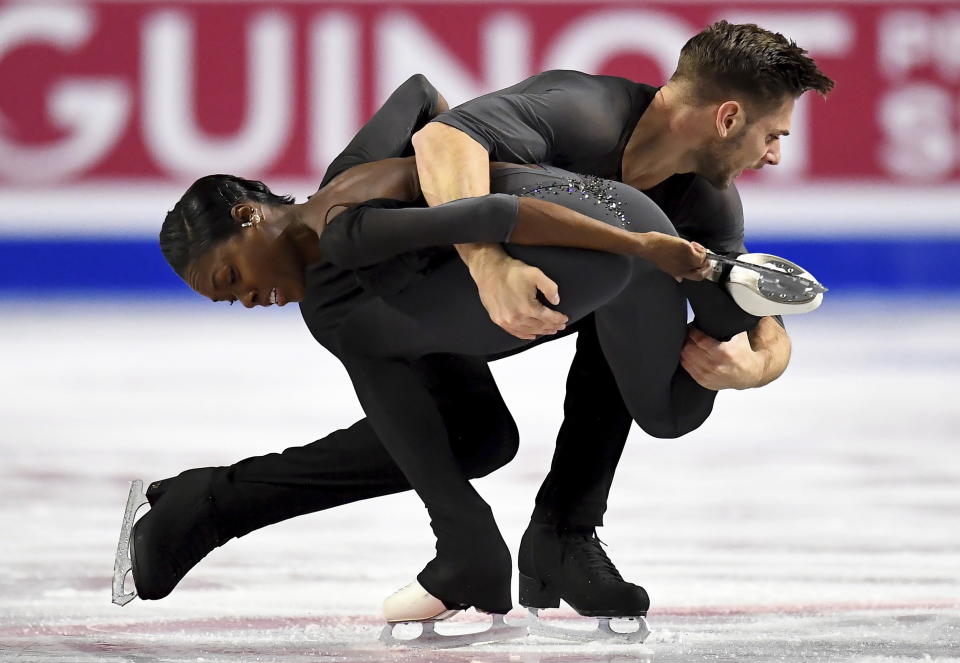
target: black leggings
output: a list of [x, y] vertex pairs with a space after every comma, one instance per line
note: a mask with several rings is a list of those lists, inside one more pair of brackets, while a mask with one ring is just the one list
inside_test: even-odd
[[[437, 400], [423, 382], [414, 362], [433, 353], [486, 356], [516, 351], [531, 345], [494, 325], [476, 295], [476, 287], [462, 261], [450, 259], [396, 293], [370, 301], [349, 315], [340, 328], [336, 345], [374, 432], [426, 505], [437, 540], [437, 555], [417, 578], [426, 589], [449, 603], [471, 605], [501, 613], [509, 609], [510, 556], [487, 505], [471, 486], [450, 443], [446, 423]], [[575, 324], [594, 311], [598, 339], [632, 417], [647, 431], [660, 436], [677, 436], [699, 425], [709, 413], [715, 393], [701, 388], [677, 364], [686, 329], [685, 301], [677, 283], [644, 260], [578, 249], [505, 245], [510, 255], [542, 270], [559, 285], [560, 309]], [[453, 242], [490, 240], [476, 229], [490, 226], [494, 235], [503, 231], [495, 216], [505, 211], [493, 195], [489, 199], [457, 201], [437, 208], [386, 209], [366, 206], [347, 213], [354, 216], [339, 221], [374, 231], [377, 227], [398, 228], [418, 238], [420, 225], [432, 232], [435, 241]], [[514, 168], [496, 174], [494, 190], [521, 193], [564, 186], [558, 195], [549, 195], [548, 200], [618, 226], [620, 217], [564, 183], [580, 179], [564, 171]], [[609, 182], [633, 231], [676, 233], [660, 209], [637, 189]], [[437, 229], [449, 228], [449, 236], [437, 238]], [[631, 295], [620, 294], [629, 283]]]

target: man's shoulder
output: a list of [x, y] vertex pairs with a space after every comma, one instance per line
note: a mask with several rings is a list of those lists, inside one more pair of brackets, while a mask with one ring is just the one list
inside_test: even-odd
[[597, 74], [592, 74], [581, 71], [568, 69], [554, 69], [541, 72], [530, 77], [520, 84], [529, 87], [547, 88], [568, 85], [598, 90], [620, 90], [632, 93], [637, 92], [649, 86], [621, 77]]
[[552, 95], [560, 91], [563, 96], [551, 98], [553, 111], [563, 111], [565, 115], [576, 119], [576, 124], [567, 126], [566, 130], [577, 134], [584, 132], [591, 133], [597, 146], [604, 145], [610, 140], [615, 142], [620, 140], [624, 125], [646, 108], [656, 89], [621, 77], [591, 74], [574, 70], [548, 70], [528, 79], [520, 92], [525, 93]]

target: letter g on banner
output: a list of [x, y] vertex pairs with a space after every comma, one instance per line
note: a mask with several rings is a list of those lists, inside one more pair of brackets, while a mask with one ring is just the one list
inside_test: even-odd
[[[66, 137], [56, 143], [30, 147], [10, 141], [0, 122], [0, 175], [17, 182], [35, 182], [60, 180], [94, 165], [118, 142], [129, 118], [131, 101], [129, 92], [122, 82], [104, 78], [69, 80], [55, 86], [48, 97], [48, 110], [52, 123], [64, 130]], [[89, 40], [94, 28], [94, 21], [91, 10], [78, 6], [47, 6], [13, 5], [0, 9], [0, 60], [19, 46], [29, 43], [48, 44], [63, 50], [77, 49]]]

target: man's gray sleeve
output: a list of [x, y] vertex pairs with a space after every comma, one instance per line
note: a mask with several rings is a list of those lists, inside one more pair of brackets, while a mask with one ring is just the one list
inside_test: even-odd
[[469, 101], [433, 119], [462, 131], [486, 148], [492, 160], [513, 163], [550, 163], [559, 166], [598, 154], [609, 153], [620, 139], [630, 108], [631, 101], [622, 81], [608, 77], [595, 76], [573, 71], [548, 71], [530, 78], [514, 86]]

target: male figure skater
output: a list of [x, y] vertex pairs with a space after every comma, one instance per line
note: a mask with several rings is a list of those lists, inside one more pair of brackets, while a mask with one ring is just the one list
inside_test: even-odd
[[[788, 134], [795, 99], [810, 89], [826, 95], [834, 84], [796, 44], [756, 26], [719, 22], [696, 35], [683, 47], [675, 74], [659, 89], [621, 79], [564, 71], [546, 72], [443, 113], [414, 136], [420, 182], [429, 205], [489, 193], [489, 160], [551, 164], [576, 172], [622, 181], [646, 192], [666, 212], [682, 237], [699, 242], [717, 253], [744, 253], [742, 208], [732, 181], [744, 170], [780, 162], [780, 137]], [[635, 281], [612, 304], [621, 312], [616, 322], [580, 321], [577, 350], [568, 378], [564, 422], [559, 434], [551, 471], [541, 489], [519, 553], [520, 604], [534, 608], [554, 607], [561, 597], [582, 614], [626, 615], [646, 606], [643, 590], [623, 581], [597, 541], [593, 528], [601, 524], [612, 479], [632, 420], [656, 437], [677, 437], [700, 425], [710, 411], [674, 409], [672, 418], [654, 423], [632, 402], [629, 411], [622, 397], [639, 378], [604, 360], [619, 355], [635, 335], [629, 329], [648, 324], [637, 305], [650, 292], [646, 282]], [[695, 322], [683, 347], [635, 348], [635, 352], [679, 353], [682, 369], [677, 387], [694, 379], [702, 390], [758, 388], [781, 376], [790, 358], [790, 342], [785, 330], [774, 318], [762, 318], [747, 336], [732, 339], [721, 329], [708, 337]], [[481, 299], [495, 323], [523, 339], [555, 332], [566, 320], [537, 300], [540, 279], [496, 245], [462, 245], [457, 247], [477, 284]], [[686, 281], [680, 287], [699, 314], [703, 309], [702, 292], [713, 284]]]

